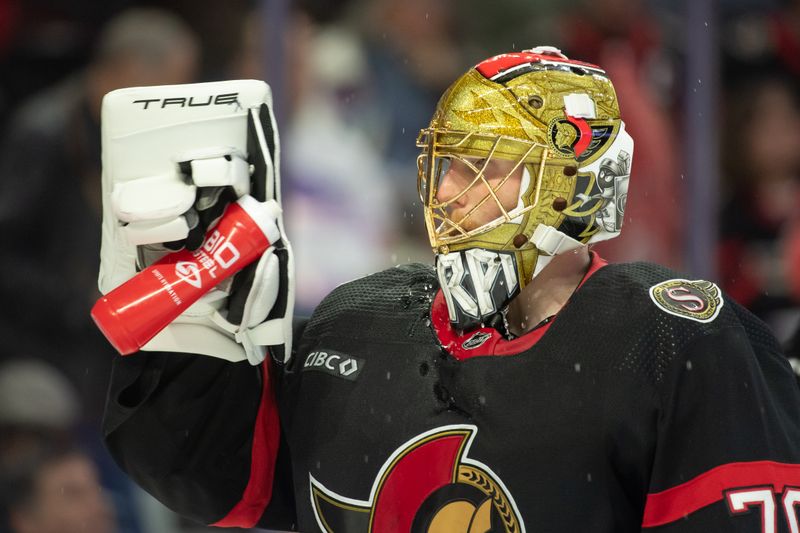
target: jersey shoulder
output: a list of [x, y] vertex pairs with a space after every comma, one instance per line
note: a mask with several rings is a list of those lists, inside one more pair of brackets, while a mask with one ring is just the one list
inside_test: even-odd
[[744, 336], [759, 358], [763, 354], [780, 354], [780, 347], [768, 327], [761, 321], [729, 297], [713, 282], [686, 275], [656, 264], [641, 262], [610, 264], [596, 272], [584, 285], [569, 304], [569, 315], [585, 322], [587, 317], [591, 317], [591, 343], [609, 347], [608, 365], [642, 374], [654, 382], [659, 382], [676, 365], [681, 365], [688, 347], [702, 338], [710, 336]]
[[767, 326], [726, 294], [715, 282], [687, 275], [657, 264], [642, 262], [611, 264], [597, 272], [589, 281], [595, 285], [595, 292], [602, 292], [616, 312], [628, 309], [628, 317], [637, 317], [644, 321], [665, 320], [664, 315], [669, 318], [669, 325], [687, 331], [707, 332], [730, 327], [742, 327], [755, 336], [753, 340], [770, 343], [774, 340]]
[[305, 336], [318, 337], [344, 330], [351, 336], [375, 336], [388, 340], [399, 335], [407, 340], [409, 335], [425, 334], [424, 330], [430, 328], [414, 328], [410, 331], [400, 325], [410, 320], [415, 323], [429, 314], [434, 295], [438, 288], [438, 281], [432, 266], [418, 263], [413, 263], [390, 268], [341, 285], [324, 298], [314, 311], [304, 332]]

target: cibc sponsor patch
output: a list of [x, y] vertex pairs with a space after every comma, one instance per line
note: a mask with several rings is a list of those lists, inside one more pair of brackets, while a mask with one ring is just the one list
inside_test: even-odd
[[351, 381], [355, 381], [359, 375], [366, 362], [362, 359], [340, 353], [332, 350], [318, 350], [311, 352], [307, 355], [303, 365], [302, 371], [317, 371], [325, 373]]
[[716, 318], [724, 303], [719, 287], [710, 281], [698, 280], [672, 279], [653, 285], [649, 290], [650, 297], [657, 306], [666, 312], [673, 315], [703, 323], [711, 322]]

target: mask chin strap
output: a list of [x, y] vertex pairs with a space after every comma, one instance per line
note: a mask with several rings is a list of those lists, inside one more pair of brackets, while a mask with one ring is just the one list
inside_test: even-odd
[[558, 254], [586, 246], [586, 245], [570, 237], [552, 226], [543, 224], [539, 224], [534, 231], [530, 241], [541, 253], [536, 263], [533, 276], [536, 277], [549, 263]]

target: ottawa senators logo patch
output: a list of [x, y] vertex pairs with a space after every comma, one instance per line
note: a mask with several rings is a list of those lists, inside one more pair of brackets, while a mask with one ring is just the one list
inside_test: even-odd
[[649, 289], [650, 297], [658, 307], [670, 314], [703, 323], [711, 322], [716, 318], [724, 303], [719, 287], [712, 282], [700, 280], [671, 279], [655, 285]]
[[552, 119], [548, 125], [548, 145], [562, 156], [575, 158], [580, 167], [586, 166], [597, 158], [598, 154], [606, 152], [604, 151], [616, 137], [619, 127], [612, 123], [603, 123], [593, 120], [591, 125], [583, 118], [567, 116], [562, 119]]
[[470, 425], [453, 425], [437, 428], [417, 436], [402, 445], [388, 458], [379, 471], [367, 500], [357, 500], [339, 495], [328, 489], [311, 476], [311, 502], [320, 531], [330, 533], [379, 533], [392, 531], [422, 533], [525, 533], [525, 528], [515, 502], [499, 478], [485, 465], [468, 457], [469, 448], [477, 432], [477, 427]]

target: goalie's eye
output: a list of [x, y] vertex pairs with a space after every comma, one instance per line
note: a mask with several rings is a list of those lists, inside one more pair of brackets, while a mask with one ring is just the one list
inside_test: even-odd
[[438, 164], [437, 174], [441, 176], [445, 174], [449, 171], [451, 164], [451, 159], [448, 157], [440, 157], [437, 162]]
[[464, 160], [471, 169], [476, 173], [480, 172], [484, 166], [486, 162], [486, 158], [478, 158], [480, 159], [472, 158], [464, 158]]

